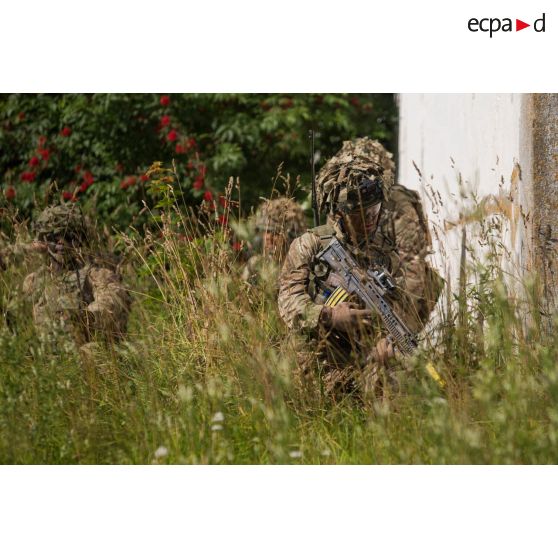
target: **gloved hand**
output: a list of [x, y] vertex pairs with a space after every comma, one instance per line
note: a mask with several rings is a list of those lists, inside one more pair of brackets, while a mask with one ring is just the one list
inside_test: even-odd
[[386, 338], [381, 338], [377, 343], [375, 347], [372, 352], [372, 360], [385, 367], [387, 367], [397, 356], [393, 343]]
[[349, 333], [365, 325], [369, 325], [373, 314], [369, 309], [361, 309], [350, 303], [344, 302], [332, 307], [324, 306], [320, 314], [320, 322], [326, 327], [336, 329], [345, 333]]

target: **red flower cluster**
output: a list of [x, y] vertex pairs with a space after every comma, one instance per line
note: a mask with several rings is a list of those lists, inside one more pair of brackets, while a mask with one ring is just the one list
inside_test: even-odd
[[71, 192], [67, 191], [64, 191], [62, 194], [63, 199], [66, 201], [70, 201], [75, 202], [77, 201], [77, 197]]
[[232, 249], [235, 251], [240, 251], [242, 248], [242, 243], [238, 241], [237, 241], [232, 244]]
[[220, 225], [225, 226], [227, 225], [228, 221], [228, 219], [226, 215], [220, 214], [217, 219]]
[[60, 135], [64, 137], [68, 137], [71, 135], [72, 131], [70, 127], [66, 126], [60, 131]]
[[160, 97], [160, 104], [163, 106], [168, 106], [170, 103], [170, 98], [168, 95], [164, 95]]
[[14, 187], [13, 186], [9, 186], [5, 191], [5, 196], [8, 201], [12, 201], [16, 196], [16, 191]]
[[169, 142], [173, 142], [177, 140], [178, 139], [178, 135], [176, 131], [177, 130], [171, 130], [167, 135], [167, 139]]
[[37, 151], [39, 154], [42, 160], [44, 160], [46, 163], [49, 159], [50, 155], [50, 150], [45, 148], [46, 149], [38, 149]]
[[91, 186], [94, 182], [95, 180], [91, 172], [89, 171], [85, 171], [83, 176], [83, 180], [84, 182], [87, 186]]
[[39, 162], [39, 158], [37, 156], [33, 156], [30, 160], [29, 163], [29, 167], [33, 168], [34, 167], [38, 166], [40, 161]]
[[145, 182], [149, 181], [149, 177], [145, 174], [144, 174], [140, 176], [140, 180], [143, 182]]
[[197, 190], [201, 190], [202, 189], [204, 184], [204, 180], [203, 176], [199, 175], [198, 175], [193, 184], [193, 189]]
[[26, 171], [21, 174], [21, 180], [24, 182], [31, 182], [35, 181], [36, 177], [36, 172]]
[[138, 182], [136, 176], [131, 175], [126, 177], [121, 181], [120, 188], [124, 190], [128, 189], [129, 187], [134, 185]]
[[211, 201], [213, 199], [213, 195], [211, 191], [205, 191], [203, 197], [203, 199], [207, 201]]
[[163, 128], [167, 127], [170, 123], [170, 116], [166, 115], [165, 115], [161, 118], [160, 123], [160, 127]]

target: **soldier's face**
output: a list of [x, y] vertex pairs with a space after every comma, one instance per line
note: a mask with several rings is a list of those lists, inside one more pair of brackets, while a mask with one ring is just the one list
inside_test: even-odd
[[381, 210], [381, 203], [380, 203], [366, 207], [359, 207], [353, 211], [345, 215], [345, 223], [351, 236], [355, 239], [372, 236], [376, 230]]
[[33, 243], [33, 247], [48, 254], [51, 259], [59, 265], [63, 265], [67, 256], [69, 244], [67, 240], [61, 235], [46, 235]]

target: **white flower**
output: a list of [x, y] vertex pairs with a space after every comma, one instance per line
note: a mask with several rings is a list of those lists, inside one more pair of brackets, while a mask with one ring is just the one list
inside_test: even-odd
[[220, 424], [214, 424], [211, 426], [211, 430], [214, 431], [218, 431], [223, 430], [223, 426]]
[[217, 423], [225, 421], [224, 420], [224, 416], [222, 412], [219, 411], [214, 414], [214, 415], [211, 422], [213, 423]]
[[302, 451], [296, 450], [289, 452], [289, 456], [292, 458], [301, 458], [302, 456]]
[[166, 447], [162, 446], [161, 446], [157, 448], [154, 455], [155, 455], [155, 458], [162, 458], [167, 456], [168, 454], [168, 450]]

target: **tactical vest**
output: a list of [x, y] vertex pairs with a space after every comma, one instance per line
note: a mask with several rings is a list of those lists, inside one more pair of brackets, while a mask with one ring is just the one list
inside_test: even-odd
[[[384, 267], [391, 275], [397, 275], [400, 265], [396, 247], [398, 242], [395, 236], [394, 223], [397, 207], [405, 203], [411, 203], [416, 212], [419, 225], [423, 231], [426, 239], [426, 247], [431, 246], [431, 237], [418, 193], [400, 185], [394, 185], [389, 192], [388, 199], [384, 201], [377, 229], [373, 237], [368, 243], [366, 253], [351, 250], [356, 257], [364, 265], [378, 265]], [[346, 300], [348, 298], [342, 295], [339, 289], [339, 281], [333, 273], [326, 274], [316, 260], [311, 266], [309, 293], [315, 303], [320, 304], [335, 305]], [[442, 288], [442, 279], [425, 261], [428, 287], [426, 295], [429, 314]], [[308, 230], [320, 239], [321, 250], [325, 248], [335, 234], [335, 230], [332, 225], [327, 224]]]

